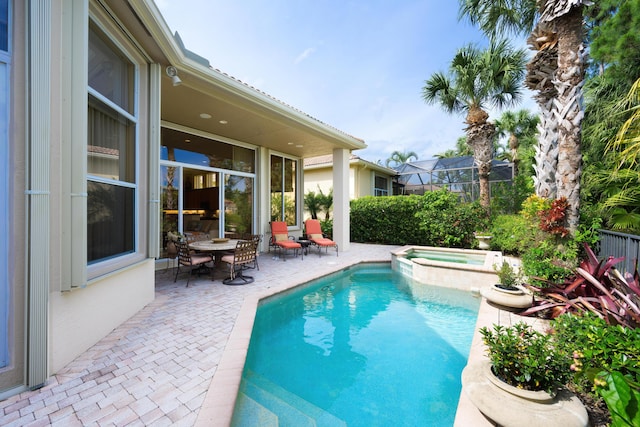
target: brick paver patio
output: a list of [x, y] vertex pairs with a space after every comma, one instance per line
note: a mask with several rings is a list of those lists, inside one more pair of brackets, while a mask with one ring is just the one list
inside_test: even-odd
[[[313, 249], [304, 259], [287, 257], [286, 261], [273, 258], [273, 253], [264, 253], [259, 257], [260, 271], [249, 271], [256, 278], [253, 283], [241, 286], [224, 286], [221, 281], [226, 275], [223, 267], [216, 271], [216, 280], [212, 282], [209, 276], [192, 278], [190, 288], [185, 288], [186, 273], [179, 275], [177, 283], [173, 283], [173, 270], [159, 270], [156, 274], [156, 299], [51, 378], [43, 388], [19, 394], [0, 402], [0, 426], [191, 426], [196, 424], [213, 378], [239, 314], [245, 298], [285, 289], [362, 261], [390, 261], [393, 246], [353, 244], [348, 252], [341, 252], [337, 258], [332, 250], [319, 256]], [[227, 424], [226, 415], [221, 418], [222, 424]]]

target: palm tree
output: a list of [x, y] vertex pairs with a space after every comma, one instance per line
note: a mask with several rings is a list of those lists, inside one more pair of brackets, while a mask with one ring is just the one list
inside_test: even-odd
[[510, 154], [510, 159], [514, 165], [514, 174], [518, 176], [520, 157], [518, 151], [521, 139], [535, 134], [539, 120], [537, 116], [533, 115], [527, 110], [520, 110], [516, 112], [506, 111], [495, 123], [498, 138], [508, 137], [508, 143]]
[[583, 24], [582, 13], [584, 7], [593, 3], [588, 0], [461, 0], [460, 15], [469, 17], [472, 22], [478, 24], [490, 38], [511, 32], [526, 34], [533, 30], [528, 42], [537, 53], [528, 65], [527, 86], [538, 92], [536, 99], [542, 110], [539, 151], [536, 155], [536, 194], [551, 198], [566, 197], [569, 203], [567, 218], [568, 227], [572, 232], [576, 230], [579, 218], [579, 198], [581, 167], [581, 155], [580, 148], [582, 112], [582, 88], [585, 76], [585, 58], [583, 42]]
[[583, 18], [583, 6], [591, 4], [591, 0], [546, 0], [540, 19], [541, 23], [551, 24], [558, 34], [558, 69], [554, 76], [554, 86], [557, 92], [557, 100], [554, 104], [558, 133], [558, 162], [556, 179], [558, 198], [566, 198], [569, 204], [566, 214], [568, 229], [575, 233], [579, 222], [580, 190], [580, 180], [582, 168], [581, 141], [581, 124], [583, 115], [582, 100], [582, 88], [584, 84], [586, 63], [585, 56]]
[[524, 72], [526, 54], [524, 50], [514, 50], [505, 40], [492, 42], [486, 50], [481, 50], [471, 44], [458, 50], [451, 63], [449, 76], [439, 72], [434, 74], [426, 81], [422, 91], [423, 98], [428, 104], [438, 103], [449, 113], [466, 113], [465, 123], [466, 125], [467, 143], [472, 149], [479, 176], [480, 190], [480, 203], [488, 209], [490, 203], [489, 192], [489, 177], [493, 155], [493, 140], [496, 126], [488, 121], [489, 114], [484, 110], [489, 106], [500, 108], [508, 107], [518, 102], [521, 96], [521, 85]]
[[407, 152], [394, 151], [391, 155], [386, 161], [386, 166], [388, 167], [392, 164], [398, 166], [409, 161], [412, 157], [413, 159], [418, 160], [418, 156], [415, 152], [411, 151]]

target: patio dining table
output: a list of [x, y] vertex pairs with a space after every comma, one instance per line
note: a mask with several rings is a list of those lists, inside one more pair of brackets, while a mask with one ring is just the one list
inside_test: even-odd
[[226, 251], [235, 250], [238, 240], [239, 239], [229, 239], [228, 241], [222, 242], [216, 242], [209, 240], [196, 241], [189, 244], [189, 247], [197, 251], [204, 252], [218, 253]]

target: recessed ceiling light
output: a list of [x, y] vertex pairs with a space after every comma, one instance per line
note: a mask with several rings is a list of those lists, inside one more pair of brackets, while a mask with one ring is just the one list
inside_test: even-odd
[[210, 114], [206, 113], [200, 113], [200, 115], [199, 116], [204, 119], [210, 119], [212, 116]]
[[225, 125], [229, 122], [226, 120], [220, 120], [219, 123]]
[[295, 143], [292, 142], [288, 142], [288, 145], [292, 145]]
[[185, 141], [185, 143], [189, 143], [192, 141], [189, 139], [185, 139], [184, 143]]
[[296, 146], [297, 148], [301, 148], [304, 146], [301, 144], [297, 144]]

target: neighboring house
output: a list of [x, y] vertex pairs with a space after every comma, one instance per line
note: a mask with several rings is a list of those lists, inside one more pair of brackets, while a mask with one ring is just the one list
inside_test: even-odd
[[[351, 200], [365, 196], [381, 196], [392, 195], [392, 182], [396, 172], [395, 170], [367, 161], [351, 153], [349, 160], [349, 197]], [[304, 159], [304, 193], [306, 194], [311, 191], [318, 193], [319, 189], [326, 195], [333, 187], [333, 159], [331, 155], [312, 157]]]
[[209, 66], [207, 60], [185, 49], [177, 35], [173, 36], [152, 0], [0, 0], [0, 212], [0, 340], [0, 398], [42, 385], [52, 375], [154, 299], [155, 260], [162, 258], [168, 231], [206, 230], [217, 235], [241, 231], [267, 235], [271, 218], [286, 219], [293, 234], [302, 232], [302, 159], [326, 154], [333, 157], [334, 237], [344, 251], [349, 249], [349, 152], [366, 147], [364, 142], [325, 124]]

